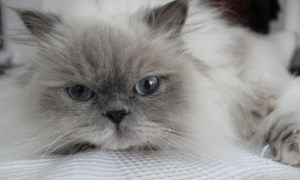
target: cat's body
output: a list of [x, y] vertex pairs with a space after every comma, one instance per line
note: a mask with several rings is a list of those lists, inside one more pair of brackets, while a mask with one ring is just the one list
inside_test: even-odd
[[[70, 153], [96, 146], [100, 149], [134, 149], [153, 148], [157, 149], [178, 148], [190, 143], [205, 147], [219, 147], [230, 144], [246, 144], [250, 146], [261, 147], [268, 144], [275, 150], [277, 160], [294, 165], [300, 163], [300, 115], [298, 111], [300, 102], [300, 81], [290, 76], [287, 70], [288, 55], [282, 55], [270, 46], [272, 39], [253, 34], [242, 28], [231, 26], [221, 19], [219, 13], [202, 1], [139, 1], [133, 0], [120, 2], [99, 0], [81, 2], [82, 11], [74, 11], [60, 12], [58, 16], [35, 13], [27, 11], [17, 11], [31, 33], [37, 49], [36, 57], [28, 62], [25, 66], [10, 73], [9, 77], [1, 80], [0, 102], [0, 143], [6, 145], [0, 148], [1, 159], [10, 159], [19, 155], [23, 157], [39, 153], [45, 156], [51, 153]], [[93, 94], [89, 99], [79, 101], [68, 95], [76, 85], [91, 89]], [[144, 94], [146, 82], [151, 90]], [[144, 88], [141, 93], [139, 88]]]

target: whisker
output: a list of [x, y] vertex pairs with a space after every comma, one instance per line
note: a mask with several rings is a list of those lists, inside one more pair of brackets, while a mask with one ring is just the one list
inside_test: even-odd
[[174, 138], [175, 138], [182, 141], [182, 142], [187, 143], [193, 146], [193, 147], [197, 147], [198, 149], [203, 150], [203, 147], [202, 147], [198, 144], [190, 140], [183, 137], [179, 136], [175, 134], [168, 134], [170, 135]]
[[73, 129], [71, 130], [70, 130], [64, 133], [57, 138], [51, 143], [50, 144], [43, 155], [41, 159], [44, 159], [45, 156], [52, 146], [56, 143], [60, 141], [61, 141], [62, 138], [67, 135], [71, 132], [75, 130]]
[[[169, 140], [169, 144], [171, 144], [173, 148], [178, 149], [176, 150], [181, 150], [179, 151], [175, 151], [178, 153], [182, 153], [186, 155], [192, 155], [192, 152], [188, 151], [190, 150], [185, 148], [181, 145], [180, 146], [180, 142], [177, 141], [179, 140], [174, 137], [170, 137], [168, 133], [168, 136], [164, 137]], [[167, 151], [164, 152], [167, 153]]]
[[177, 146], [174, 148], [177, 148], [183, 152], [187, 154], [189, 154], [189, 153], [186, 148], [185, 148], [181, 145], [179, 144], [181, 143], [176, 141], [181, 140], [173, 136], [169, 136], [171, 135], [169, 133], [166, 138], [167, 138], [174, 143], [176, 143], [173, 145]]
[[[77, 143], [74, 143], [71, 145], [69, 147], [63, 150], [60, 154], [73, 154], [77, 148], [79, 147], [75, 148], [75, 150], [72, 151], [71, 153], [67, 153], [69, 149], [69, 150], [72, 149], [75, 145], [78, 145]], [[67, 143], [70, 144], [71, 142], [74, 142], [74, 140], [70, 142]], [[80, 145], [79, 146], [80, 146]]]
[[[77, 151], [82, 145], [83, 144], [78, 144], [77, 147], [69, 154], [75, 154]], [[76, 144], [75, 143], [75, 145], [76, 145]], [[73, 144], [73, 146], [74, 146], [74, 145]]]
[[176, 134], [186, 135], [187, 136], [197, 138], [201, 138], [198, 136], [194, 135], [186, 133], [185, 133], [171, 129], [172, 132]]
[[92, 144], [87, 143], [85, 147], [79, 152], [81, 153], [86, 151], [86, 150], [91, 148], [92, 146]]
[[[52, 142], [50, 143], [49, 143], [46, 145], [34, 151], [29, 154], [28, 155], [36, 153], [43, 150], [43, 149], [47, 148], [51, 149], [49, 147]], [[62, 141], [69, 138], [70, 137], [67, 137], [63, 138], [60, 140], [56, 142]], [[44, 154], [48, 151], [46, 150]]]
[[[60, 146], [57, 146], [50, 151], [46, 153], [48, 154], [45, 154], [45, 157], [50, 155], [51, 154], [52, 154], [61, 148], [73, 142], [74, 141], [76, 140], [74, 139], [70, 140], [72, 141], [68, 141], [59, 145]], [[66, 140], [72, 137], [66, 137], [60, 140], [61, 141]]]

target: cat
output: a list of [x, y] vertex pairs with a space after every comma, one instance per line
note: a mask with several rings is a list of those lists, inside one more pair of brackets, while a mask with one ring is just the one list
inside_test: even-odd
[[71, 154], [90, 149], [115, 150], [160, 150], [184, 148], [191, 144], [201, 147], [221, 147], [230, 144], [247, 144], [254, 147], [270, 146], [274, 154], [274, 160], [291, 165], [298, 165], [300, 161], [300, 80], [290, 75], [287, 70], [289, 55], [282, 55], [270, 45], [271, 37], [260, 36], [240, 27], [231, 24], [222, 18], [222, 13], [204, 0], [147, 1], [131, 0], [125, 1], [99, 0], [97, 1], [73, 2], [73, 6], [84, 7], [73, 11], [71, 7], [58, 13], [15, 9], [28, 31], [26, 42], [30, 44], [35, 55], [22, 66], [7, 72], [7, 76], [1, 79], [0, 99], [0, 159], [3, 161], [39, 155], [43, 158], [51, 154]]

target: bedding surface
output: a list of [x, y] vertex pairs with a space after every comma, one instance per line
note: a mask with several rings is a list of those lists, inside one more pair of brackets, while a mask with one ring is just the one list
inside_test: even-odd
[[283, 165], [258, 156], [242, 152], [235, 152], [228, 158], [221, 158], [211, 155], [207, 155], [200, 157], [182, 152], [169, 151], [161, 152], [117, 152], [91, 152], [71, 156], [57, 157], [53, 157], [41, 160], [40, 159], [2, 163], [0, 165], [0, 179], [18, 180], [25, 179], [29, 179], [33, 180], [38, 179], [52, 180], [85, 179], [161, 179], [244, 179], [262, 180], [265, 179], [283, 179], [292, 180], [300, 179], [300, 168]]

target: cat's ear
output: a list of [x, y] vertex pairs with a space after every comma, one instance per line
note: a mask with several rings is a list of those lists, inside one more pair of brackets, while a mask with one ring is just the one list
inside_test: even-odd
[[48, 35], [52, 34], [54, 30], [56, 24], [60, 23], [61, 21], [59, 17], [53, 14], [37, 12], [38, 11], [20, 10], [15, 10], [26, 27], [31, 33], [32, 34], [39, 39], [43, 40], [44, 38], [48, 37]]
[[174, 1], [169, 3], [163, 6], [155, 8], [149, 13], [145, 16], [145, 20], [149, 26], [151, 28], [156, 31], [161, 31], [165, 32], [172, 31], [173, 35], [177, 36], [181, 31], [185, 23], [187, 17], [188, 11], [188, 0], [176, 0]]

